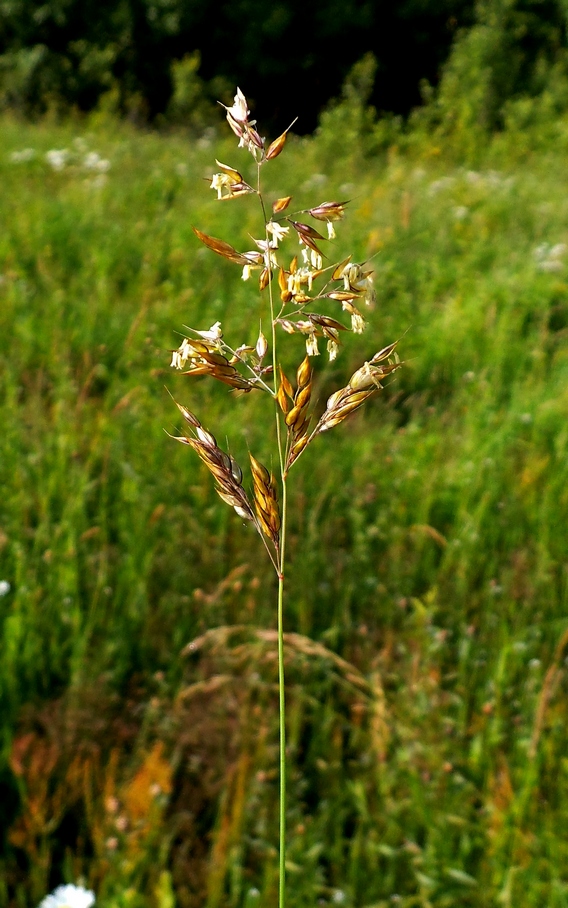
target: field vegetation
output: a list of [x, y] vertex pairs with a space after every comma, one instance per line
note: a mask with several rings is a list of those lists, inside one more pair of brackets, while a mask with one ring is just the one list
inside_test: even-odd
[[[289, 908], [336, 904], [352, 908], [561, 908], [568, 905], [567, 686], [568, 508], [568, 121], [549, 103], [520, 102], [505, 109], [503, 130], [487, 139], [466, 102], [450, 127], [442, 95], [434, 114], [416, 116], [409, 129], [374, 118], [346, 92], [345, 101], [324, 116], [316, 136], [293, 139], [268, 173], [275, 194], [293, 185], [297, 207], [328, 199], [351, 199], [337, 244], [373, 263], [377, 301], [363, 339], [348, 337], [336, 362], [316, 361], [320, 406], [350, 368], [396, 337], [404, 363], [384, 392], [338, 431], [307, 449], [292, 489], [286, 623], [289, 765]], [[245, 249], [255, 228], [247, 202], [216, 204], [207, 184], [214, 158], [249, 167], [245, 152], [237, 162], [231, 136], [144, 133], [101, 114], [30, 124], [4, 114], [1, 124], [0, 356], [0, 907], [33, 906], [58, 883], [82, 881], [96, 892], [100, 908], [248, 908], [274, 905], [277, 891], [278, 714], [274, 576], [258, 538], [214, 494], [206, 469], [163, 431], [175, 432], [180, 420], [169, 393], [199, 414], [242, 463], [249, 448], [265, 457], [262, 401], [227, 399], [228, 389], [178, 375], [168, 365], [187, 324], [206, 330], [220, 318], [226, 332], [255, 345], [259, 327], [250, 323], [251, 288], [195, 240], [192, 225]]]

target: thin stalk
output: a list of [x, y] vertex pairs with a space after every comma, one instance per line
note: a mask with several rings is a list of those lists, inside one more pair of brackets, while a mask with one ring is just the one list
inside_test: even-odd
[[[278, 582], [277, 629], [278, 639], [278, 677], [279, 699], [279, 742], [280, 746], [279, 767], [280, 786], [279, 809], [279, 889], [278, 908], [284, 908], [285, 900], [286, 828], [286, 736], [285, 711], [284, 639], [283, 620], [285, 551], [286, 543], [287, 501], [287, 484], [285, 472], [285, 458], [283, 445], [281, 421], [278, 406], [275, 401], [276, 430], [282, 488], [282, 500], [279, 557]], [[275, 397], [278, 385], [278, 375], [277, 338], [273, 292], [272, 275], [268, 285], [270, 309], [274, 389]], [[259, 164], [257, 191], [263, 214], [265, 226], [265, 238], [268, 245], [269, 238], [266, 226], [268, 221], [260, 184], [260, 166]]]
[[285, 872], [286, 850], [286, 739], [285, 716], [284, 649], [283, 616], [284, 582], [284, 563], [286, 538], [287, 486], [286, 479], [282, 478], [282, 515], [280, 549], [280, 569], [278, 579], [278, 657], [279, 679], [279, 708], [280, 742], [280, 812], [279, 835], [280, 842], [279, 861], [279, 908], [284, 908], [285, 902]]

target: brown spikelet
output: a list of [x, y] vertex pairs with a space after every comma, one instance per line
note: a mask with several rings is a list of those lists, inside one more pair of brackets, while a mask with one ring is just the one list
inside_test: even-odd
[[231, 506], [240, 517], [255, 522], [255, 516], [245, 491], [242, 485], [242, 471], [232, 456], [223, 451], [218, 447], [215, 437], [201, 426], [200, 422], [191, 411], [176, 402], [177, 406], [185, 420], [191, 427], [194, 432], [193, 436], [177, 436], [176, 440], [193, 448], [214, 477], [216, 490], [221, 499]]
[[277, 549], [279, 542], [280, 516], [277, 494], [276, 479], [253, 455], [249, 453], [254, 489], [254, 497], [256, 514], [261, 528], [265, 535], [269, 537]]
[[275, 201], [272, 206], [272, 210], [274, 214], [278, 214], [285, 210], [289, 206], [292, 196], [288, 196], [286, 197], [280, 198]]
[[243, 176], [235, 169], [215, 159], [215, 161], [220, 170], [227, 175], [232, 183], [238, 184], [243, 182]]
[[268, 149], [266, 153], [266, 159], [269, 160], [276, 158], [280, 154], [284, 147], [286, 139], [287, 131], [280, 135], [277, 139], [272, 142]]
[[317, 239], [322, 240], [326, 239], [325, 237], [309, 225], [299, 222], [293, 220], [288, 218], [289, 223], [291, 224], [300, 236], [304, 239], [308, 237], [313, 240]]
[[363, 292], [349, 291], [333, 291], [325, 295], [329, 298], [338, 301], [345, 302], [349, 302], [361, 296]]
[[300, 390], [306, 386], [311, 380], [313, 370], [308, 356], [306, 356], [298, 368], [297, 373], [297, 380], [298, 390]]
[[266, 160], [271, 160], [277, 157], [283, 150], [286, 140], [287, 134], [297, 120], [297, 116], [285, 131], [275, 140], [270, 145], [266, 153]]
[[331, 396], [328, 401], [326, 410], [320, 419], [313, 435], [315, 435], [328, 430], [340, 424], [349, 414], [357, 409], [374, 393], [374, 389], [365, 391], [355, 392], [348, 386], [340, 391]]
[[235, 263], [242, 265], [250, 264], [250, 260], [244, 255], [238, 252], [229, 243], [206, 234], [194, 227], [193, 231], [203, 244], [213, 251], [225, 258]]
[[280, 290], [280, 296], [283, 303], [289, 302], [292, 298], [292, 294], [288, 287], [288, 279], [290, 274], [280, 267], [278, 277], [278, 282]]
[[276, 399], [280, 408], [284, 414], [288, 414], [290, 407], [290, 403], [287, 397], [282, 383], [280, 383], [276, 396]]
[[264, 268], [261, 273], [259, 277], [259, 287], [261, 291], [267, 287], [271, 280], [271, 274], [270, 269]]
[[293, 444], [290, 450], [290, 465], [300, 454], [304, 449], [308, 443], [310, 439], [309, 434], [306, 432]]
[[344, 270], [351, 260], [352, 256], [350, 255], [344, 260], [336, 266], [332, 274], [332, 280], [337, 280], [341, 279]]
[[184, 351], [185, 361], [189, 362], [189, 368], [184, 370], [182, 374], [195, 376], [208, 375], [228, 385], [233, 388], [248, 392], [255, 387], [261, 387], [252, 379], [250, 380], [241, 375], [235, 366], [223, 354], [219, 353], [215, 345], [203, 340], [186, 340], [180, 349]]
[[283, 371], [281, 367], [279, 367], [281, 383], [285, 392], [288, 397], [292, 400], [294, 396], [293, 388], [291, 383]]
[[341, 219], [344, 215], [346, 202], [335, 202], [331, 201], [322, 203], [319, 205], [308, 210], [309, 214], [316, 219], [327, 221], [333, 221]]

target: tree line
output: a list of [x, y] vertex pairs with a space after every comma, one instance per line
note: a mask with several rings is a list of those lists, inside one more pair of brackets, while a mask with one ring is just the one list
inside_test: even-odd
[[0, 105], [34, 115], [51, 108], [89, 110], [102, 103], [142, 121], [178, 120], [200, 128], [211, 118], [216, 98], [229, 103], [237, 83], [262, 112], [265, 125], [269, 111], [275, 128], [298, 114], [297, 132], [312, 132], [322, 109], [338, 94], [352, 66], [366, 54], [373, 54], [377, 66], [369, 102], [378, 110], [405, 116], [424, 99], [452, 64], [452, 54], [461, 54], [458, 80], [485, 79], [487, 116], [497, 122], [503, 102], [516, 95], [538, 91], [552, 69], [564, 66], [568, 0], [353, 0], [233, 0], [215, 5], [202, 0], [0, 0]]

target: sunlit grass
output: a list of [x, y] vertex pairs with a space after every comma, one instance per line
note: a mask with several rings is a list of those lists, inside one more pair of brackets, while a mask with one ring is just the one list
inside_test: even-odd
[[[369, 316], [369, 353], [397, 336], [405, 363], [381, 399], [304, 457], [292, 503], [288, 629], [320, 642], [361, 671], [371, 687], [362, 693], [322, 656], [290, 655], [290, 908], [336, 903], [354, 907], [568, 905], [564, 647], [567, 607], [568, 397], [568, 199], [563, 150], [520, 154], [502, 139], [472, 168], [448, 164], [426, 144], [360, 165], [347, 148], [320, 174], [317, 141], [301, 140], [274, 164], [274, 186], [305, 185], [306, 199], [352, 199], [338, 246], [372, 259], [379, 304]], [[225, 263], [198, 246], [190, 225], [246, 246], [255, 221], [246, 201], [216, 205], [205, 181], [213, 158], [247, 167], [225, 141], [138, 133], [118, 123], [26, 124], [2, 120], [0, 262], [0, 576], [11, 588], [0, 598], [2, 747], [0, 817], [7, 832], [0, 862], [0, 905], [34, 905], [54, 885], [84, 877], [105, 906], [251, 906], [272, 904], [277, 886], [277, 713], [271, 650], [254, 639], [225, 639], [187, 659], [179, 652], [193, 638], [223, 624], [275, 628], [273, 582], [256, 540], [217, 500], [201, 467], [166, 437], [178, 421], [166, 388], [202, 415], [220, 440], [229, 435], [238, 461], [252, 447], [264, 457], [261, 404], [247, 400], [247, 421], [221, 388], [186, 381], [167, 367], [184, 325], [207, 328], [221, 317], [226, 334], [242, 341], [250, 290]], [[348, 341], [337, 364], [317, 363], [320, 400], [335, 388], [334, 371], [358, 365]], [[44, 157], [49, 150], [66, 148], [71, 154], [59, 172]], [[92, 151], [111, 163], [108, 172], [84, 165]], [[35, 154], [14, 162], [12, 154], [28, 148]]]

